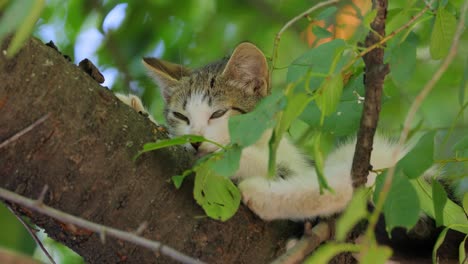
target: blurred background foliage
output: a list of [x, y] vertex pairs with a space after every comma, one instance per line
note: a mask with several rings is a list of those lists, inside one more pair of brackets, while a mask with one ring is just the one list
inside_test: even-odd
[[[158, 121], [162, 119], [162, 103], [159, 92], [148, 77], [141, 63], [141, 57], [151, 56], [195, 67], [200, 66], [229, 54], [237, 44], [243, 41], [253, 42], [271, 58], [275, 35], [286, 22], [319, 1], [289, 0], [244, 0], [240, 1], [190, 0], [183, 1], [155, 0], [126, 1], [116, 0], [47, 0], [33, 31], [33, 35], [45, 42], [53, 41], [62, 53], [69, 55], [75, 64], [87, 57], [99, 68], [106, 78], [104, 85], [115, 91], [133, 93], [140, 96]], [[380, 128], [387, 134], [395, 134], [401, 129], [404, 118], [415, 96], [440, 65], [440, 60], [431, 59], [429, 45], [435, 17], [429, 12], [412, 28], [403, 45], [398, 36], [389, 42], [385, 60], [395, 66], [403, 66], [402, 70], [393, 72], [386, 78]], [[466, 30], [462, 37], [459, 54], [423, 105], [415, 125], [420, 131], [438, 130], [443, 132], [453, 128], [452, 134], [467, 135], [466, 101], [468, 70], [468, 38]], [[282, 35], [273, 78], [274, 88], [285, 88], [288, 66], [309, 49], [322, 43], [330, 36], [344, 37], [338, 34], [339, 26], [332, 26], [339, 18], [335, 15], [336, 9], [328, 9], [329, 14], [317, 12], [295, 24]], [[35, 245], [21, 224], [0, 203], [0, 246], [14, 249], [29, 255], [34, 254]], [[387, 33], [391, 32], [404, 24], [424, 6], [424, 1], [391, 0], [389, 6]], [[348, 45], [357, 47], [357, 42], [363, 40], [368, 30], [366, 26], [359, 26], [355, 33], [342, 28]], [[357, 70], [349, 85], [362, 95], [362, 75]], [[461, 4], [461, 0], [440, 1], [457, 17]], [[61, 259], [63, 263], [80, 263], [79, 258], [65, 255]], [[362, 10], [369, 9], [369, 1], [356, 0], [354, 4]], [[355, 117], [346, 124], [352, 129], [343, 134], [351, 135], [357, 126]], [[305, 123], [313, 124], [305, 113], [297, 125], [299, 131]], [[26, 0], [0, 1], [0, 8], [6, 8], [16, 1], [31, 2]], [[351, 101], [356, 96], [346, 89], [344, 93]], [[347, 120], [333, 120], [332, 126], [338, 126]], [[14, 23], [2, 17], [1, 24]], [[327, 137], [330, 143], [335, 139], [331, 132]], [[355, 24], [358, 22], [345, 19], [345, 23]], [[363, 66], [361, 62], [357, 67], [362, 72]], [[466, 177], [466, 171], [461, 171], [461, 177]], [[405, 60], [414, 54], [414, 60]]]

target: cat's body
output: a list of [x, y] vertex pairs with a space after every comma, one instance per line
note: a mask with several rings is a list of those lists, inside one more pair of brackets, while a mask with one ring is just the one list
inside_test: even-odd
[[[260, 100], [268, 94], [269, 86], [268, 66], [263, 53], [251, 43], [242, 43], [236, 49], [231, 57], [193, 71], [178, 65], [151, 58], [143, 61], [157, 81], [165, 101], [165, 115], [169, 130], [173, 135], [196, 134], [225, 145], [230, 142], [228, 127], [229, 116], [250, 112]], [[237, 181], [245, 204], [260, 217], [265, 220], [282, 219], [303, 219], [334, 214], [343, 210], [352, 197], [353, 190], [350, 172], [354, 151], [355, 141], [351, 141], [339, 147], [326, 158], [324, 169], [324, 174], [335, 193], [326, 191], [321, 196], [315, 169], [305, 156], [285, 137], [280, 141], [277, 157], [277, 177], [271, 180], [267, 179], [268, 154], [269, 150], [268, 141], [272, 132], [268, 129], [256, 144], [243, 149], [239, 169], [232, 178]], [[394, 166], [391, 156], [395, 146], [384, 139], [376, 137], [371, 160], [373, 168], [378, 169]], [[120, 99], [138, 111], [146, 112], [138, 98], [133, 96], [117, 95]], [[191, 144], [199, 156], [218, 150], [215, 145], [205, 142], [200, 144]]]

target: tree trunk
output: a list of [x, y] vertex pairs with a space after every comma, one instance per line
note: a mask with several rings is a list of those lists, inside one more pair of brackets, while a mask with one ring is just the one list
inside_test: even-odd
[[[27, 127], [43, 116], [49, 114], [47, 120], [0, 149], [0, 186], [30, 198], [37, 198], [46, 184], [49, 188], [43, 203], [58, 209], [94, 222], [128, 231], [136, 230], [139, 225], [146, 221], [149, 227], [141, 234], [147, 238], [157, 240], [186, 254], [210, 263], [264, 263], [277, 257], [283, 249], [285, 240], [296, 228], [294, 224], [280, 221], [268, 223], [263, 222], [242, 206], [233, 218], [224, 223], [207, 218], [192, 197], [193, 181], [187, 180], [179, 191], [174, 188], [169, 179], [190, 166], [193, 158], [180, 147], [167, 148], [142, 155], [135, 163], [132, 159], [145, 143], [166, 137], [164, 131], [153, 124], [146, 118], [122, 103], [106, 88], [101, 86], [76, 66], [69, 62], [56, 51], [35, 39], [31, 39], [13, 59], [8, 60], [2, 52], [0, 56], [0, 143]], [[103, 245], [98, 234], [70, 227], [65, 224], [23, 208], [15, 207], [17, 211], [27, 215], [36, 224], [44, 228], [51, 237], [63, 243], [81, 255], [88, 263], [112, 263], [123, 261], [130, 263], [163, 263], [172, 261], [166, 257], [137, 246], [110, 238]], [[1, 51], [6, 50], [7, 44], [3, 43]]]

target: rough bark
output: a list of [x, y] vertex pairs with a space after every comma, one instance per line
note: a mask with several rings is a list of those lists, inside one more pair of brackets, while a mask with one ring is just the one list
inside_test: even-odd
[[[353, 159], [352, 169], [353, 187], [356, 188], [364, 185], [367, 181], [367, 177], [372, 164], [370, 164], [370, 158], [373, 144], [373, 140], [378, 123], [381, 106], [381, 100], [384, 80], [389, 71], [389, 65], [384, 63], [384, 48], [377, 48], [364, 55], [363, 59], [366, 67], [365, 74], [365, 98], [363, 112], [360, 122], [360, 127], [357, 136], [357, 140], [355, 152]], [[388, 4], [387, 0], [377, 0], [373, 2], [373, 9], [377, 11], [377, 15], [370, 25], [372, 30], [365, 39], [365, 47], [369, 47], [380, 41], [385, 35], [385, 24]]]
[[[179, 191], [167, 180], [190, 166], [192, 157], [181, 148], [170, 148], [147, 153], [133, 163], [132, 158], [144, 143], [165, 137], [164, 133], [143, 116], [137, 113], [116, 99], [112, 92], [100, 85], [53, 49], [32, 38], [14, 59], [8, 60], [0, 53], [0, 143], [46, 114], [50, 114], [47, 120], [15, 141], [0, 149], [0, 186], [30, 198], [37, 198], [46, 184], [49, 188], [44, 200], [45, 204], [83, 218], [102, 224], [129, 231], [134, 230], [145, 220], [149, 224], [142, 236], [159, 241], [189, 255], [210, 263], [263, 263], [271, 260], [280, 254], [285, 240], [297, 227], [287, 222], [264, 223], [244, 207], [230, 220], [223, 223], [203, 217], [204, 213], [192, 198], [192, 182], [187, 181]], [[62, 223], [16, 206], [18, 211], [30, 217], [34, 223], [44, 228], [51, 237], [63, 243], [78, 253], [89, 263], [112, 263], [123, 261], [130, 263], [164, 263], [172, 261], [165, 257], [136, 246], [109, 238], [102, 244], [97, 234], [67, 227]], [[7, 48], [4, 42], [2, 51]]]

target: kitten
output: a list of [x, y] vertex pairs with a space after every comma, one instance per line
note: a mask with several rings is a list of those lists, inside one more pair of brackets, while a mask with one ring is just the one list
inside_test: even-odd
[[[145, 58], [144, 63], [159, 86], [165, 102], [164, 113], [171, 135], [197, 134], [224, 145], [230, 142], [228, 123], [229, 117], [252, 111], [258, 102], [269, 93], [269, 77], [267, 61], [263, 53], [252, 43], [240, 43], [231, 56], [198, 69], [192, 70], [179, 65], [153, 58]], [[268, 154], [269, 150], [268, 142], [272, 132], [271, 128], [254, 144], [242, 150], [239, 170], [231, 177], [237, 182], [245, 204], [263, 220], [284, 219], [306, 219], [318, 216], [326, 216], [342, 211], [351, 199], [353, 192], [352, 182], [350, 174], [355, 145], [355, 140], [339, 147], [327, 157], [324, 166], [324, 174], [335, 193], [325, 191], [321, 196], [315, 170], [305, 156], [285, 137], [280, 141], [277, 157], [277, 177], [271, 180], [267, 179]], [[376, 136], [371, 161], [372, 166], [377, 169], [394, 166], [391, 156], [396, 146], [386, 140]], [[205, 142], [191, 144], [199, 157], [215, 151], [219, 148], [213, 144]], [[134, 96], [117, 95], [121, 100], [138, 111], [146, 112], [139, 99]], [[369, 178], [372, 182], [376, 175], [370, 175]]]

